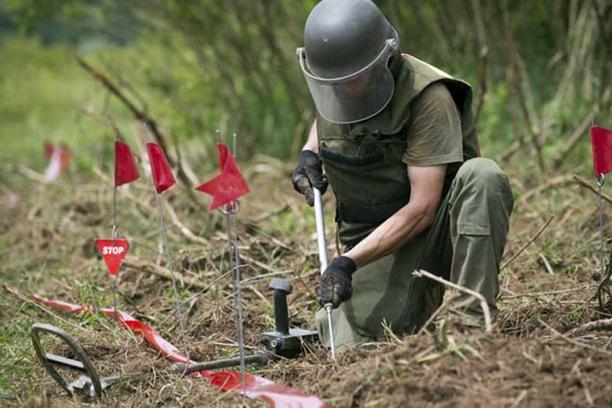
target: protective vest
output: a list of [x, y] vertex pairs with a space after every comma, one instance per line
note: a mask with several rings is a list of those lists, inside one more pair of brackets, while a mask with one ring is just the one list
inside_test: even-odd
[[[336, 220], [339, 226], [339, 237], [342, 244], [349, 248], [355, 245], [385, 220], [409, 202], [410, 188], [406, 164], [401, 161], [406, 148], [407, 123], [411, 116], [412, 107], [420, 94], [433, 83], [443, 82], [451, 94], [458, 109], [462, 123], [463, 151], [464, 161], [478, 156], [478, 145], [474, 129], [471, 107], [472, 89], [467, 83], [454, 79], [444, 72], [408, 54], [403, 54], [392, 58], [389, 65], [395, 80], [395, 91], [392, 100], [380, 114], [368, 120], [354, 124], [338, 125], [317, 116], [317, 129], [320, 156], [337, 201]], [[445, 191], [457, 170], [457, 166], [448, 166]]]
[[[339, 226], [339, 239], [347, 249], [354, 246], [385, 220], [406, 204], [411, 196], [406, 164], [402, 160], [407, 144], [407, 125], [412, 113], [414, 102], [427, 87], [437, 82], [443, 82], [452, 96], [461, 118], [464, 161], [479, 155], [471, 110], [472, 92], [469, 85], [410, 55], [403, 54], [392, 57], [390, 66], [395, 82], [395, 90], [393, 98], [383, 111], [371, 119], [350, 125], [338, 125], [317, 117], [317, 126], [320, 156], [337, 202], [336, 220]], [[415, 278], [411, 273], [416, 269], [424, 269], [443, 276], [449, 271], [452, 250], [442, 227], [434, 225], [394, 253], [357, 270], [353, 276], [353, 296], [339, 307], [355, 332], [370, 338], [384, 337], [384, 327], [390, 327], [397, 333], [408, 333], [417, 330], [442, 300], [442, 288], [431, 280]], [[461, 163], [448, 166], [443, 198], [437, 212], [446, 212], [448, 200], [447, 190]], [[436, 217], [437, 222], [443, 223], [445, 217]], [[440, 236], [431, 236], [434, 231]]]

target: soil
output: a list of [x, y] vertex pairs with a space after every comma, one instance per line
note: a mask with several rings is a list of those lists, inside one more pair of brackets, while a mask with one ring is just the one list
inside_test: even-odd
[[[330, 407], [511, 407], [612, 406], [612, 353], [611, 340], [612, 326], [570, 334], [571, 330], [588, 322], [610, 318], [608, 311], [600, 310], [594, 297], [598, 266], [598, 218], [595, 195], [574, 185], [540, 191], [523, 201], [519, 192], [503, 264], [511, 260], [500, 273], [500, 312], [492, 334], [461, 326], [452, 313], [443, 312], [429, 331], [347, 351], [333, 364], [326, 349], [316, 347], [300, 358], [272, 363], [262, 367], [249, 367], [249, 371], [305, 393], [317, 395]], [[36, 304], [26, 295], [35, 293], [96, 308], [112, 306], [111, 282], [93, 244], [94, 238], [111, 236], [112, 191], [106, 178], [80, 179], [73, 175], [51, 185], [25, 184], [13, 209], [13, 192], [0, 196], [0, 252], [4, 285], [21, 290], [22, 298], [2, 291], [0, 314], [2, 347], [0, 405], [55, 406], [268, 406], [263, 400], [244, 400], [233, 393], [222, 393], [203, 380], [183, 378], [167, 371], [170, 362], [136, 336], [99, 314], [67, 315]], [[318, 276], [313, 214], [291, 190], [287, 165], [268, 159], [250, 166], [247, 171], [253, 193], [241, 201], [239, 248], [245, 264], [243, 293], [246, 344], [256, 347], [261, 332], [273, 329], [272, 296], [267, 286], [272, 276], [290, 279], [294, 289], [289, 298], [292, 325], [313, 329], [317, 306], [314, 291]], [[234, 355], [237, 351], [231, 278], [221, 276], [229, 269], [223, 215], [207, 212], [205, 197], [193, 203], [179, 185], [162, 196], [174, 211], [165, 213], [171, 251], [179, 275], [198, 281], [201, 288], [183, 287], [180, 295], [186, 300], [187, 328], [192, 359], [203, 361]], [[164, 337], [180, 348], [181, 342], [170, 281], [151, 272], [155, 267], [168, 268], [161, 254], [155, 198], [145, 180], [118, 191], [119, 234], [131, 240], [130, 266], [121, 268], [119, 286], [119, 307], [156, 328]], [[101, 402], [67, 397], [36, 361], [29, 343], [29, 328], [33, 322], [46, 322], [62, 328], [76, 338], [103, 375], [121, 374], [123, 380], [109, 389]], [[523, 190], [537, 189], [539, 182], [517, 172], [509, 174]], [[328, 236], [333, 236], [332, 199], [328, 197]], [[550, 217], [554, 219], [529, 246], [523, 249]], [[60, 345], [51, 342], [49, 349], [58, 353], [67, 353]]]

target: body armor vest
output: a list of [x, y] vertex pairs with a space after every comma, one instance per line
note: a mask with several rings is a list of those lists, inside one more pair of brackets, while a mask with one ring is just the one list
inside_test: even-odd
[[[451, 94], [458, 109], [462, 125], [463, 149], [464, 161], [479, 155], [478, 145], [474, 129], [471, 107], [472, 89], [467, 83], [454, 79], [444, 72], [408, 54], [403, 54], [391, 58], [390, 68], [395, 80], [395, 90], [393, 98], [382, 112], [373, 118], [359, 123], [342, 125], [329, 122], [317, 116], [317, 129], [320, 156], [337, 201], [336, 221], [339, 225], [339, 237], [342, 244], [350, 249], [409, 201], [410, 187], [406, 164], [401, 161], [407, 145], [407, 123], [411, 116], [412, 107], [420, 94], [430, 85], [437, 82], [443, 82]], [[460, 164], [448, 166], [444, 194]]]

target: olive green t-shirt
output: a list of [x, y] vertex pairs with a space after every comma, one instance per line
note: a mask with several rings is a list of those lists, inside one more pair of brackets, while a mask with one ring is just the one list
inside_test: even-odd
[[411, 111], [411, 117], [407, 123], [406, 137], [407, 145], [402, 161], [409, 166], [423, 167], [454, 163], [459, 163], [463, 161], [463, 147], [461, 122], [458, 110], [450, 93], [443, 83], [439, 82], [431, 85], [420, 94]]

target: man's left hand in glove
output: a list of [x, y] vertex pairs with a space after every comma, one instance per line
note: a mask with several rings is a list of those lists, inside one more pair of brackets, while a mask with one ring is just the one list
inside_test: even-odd
[[340, 256], [333, 259], [323, 274], [317, 291], [319, 298], [319, 302], [321, 306], [331, 303], [333, 308], [337, 308], [342, 302], [348, 300], [352, 294], [352, 274], [357, 270], [356, 265], [353, 260], [345, 256]]

